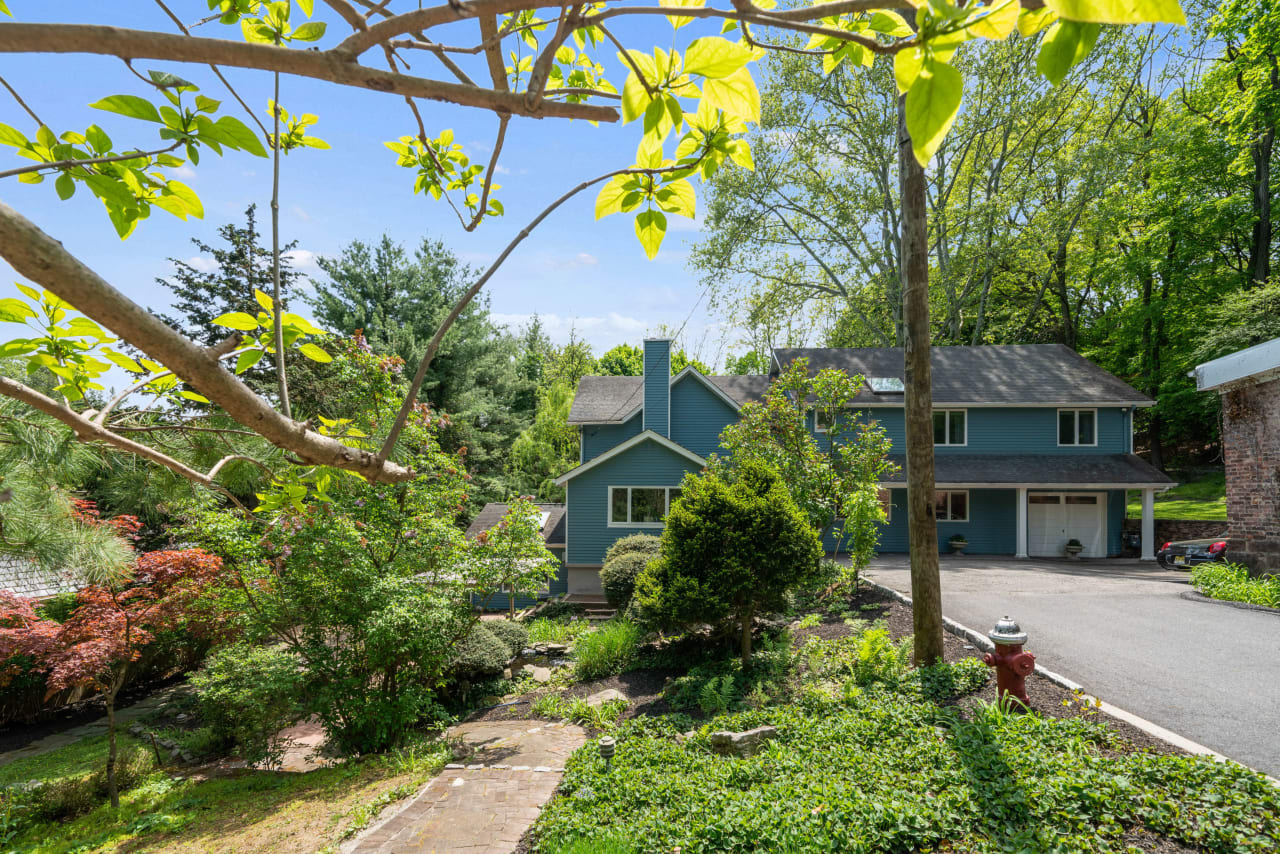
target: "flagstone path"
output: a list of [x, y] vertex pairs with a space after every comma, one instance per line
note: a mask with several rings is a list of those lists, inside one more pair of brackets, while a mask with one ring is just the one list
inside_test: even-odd
[[405, 805], [385, 817], [342, 848], [345, 854], [444, 854], [451, 851], [472, 854], [510, 854], [555, 791], [563, 775], [564, 762], [587, 741], [583, 728], [567, 724], [540, 724], [530, 721], [498, 721], [461, 724], [448, 733], [476, 749], [466, 764], [450, 764]]

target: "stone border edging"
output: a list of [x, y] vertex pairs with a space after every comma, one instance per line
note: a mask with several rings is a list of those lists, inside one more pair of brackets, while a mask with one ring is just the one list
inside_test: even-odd
[[1239, 609], [1280, 615], [1280, 608], [1276, 608], [1233, 600], [1219, 599], [1207, 596], [1197, 591], [1182, 591], [1179, 596], [1187, 601], [1202, 602], [1223, 605]]
[[[1079, 692], [1084, 699], [1096, 703], [1100, 710], [1190, 754], [1205, 755], [1222, 762], [1233, 762], [1260, 775], [1275, 787], [1280, 788], [1280, 780], [1229, 758], [1207, 747], [1087, 693], [1081, 684], [1036, 664], [1035, 672], [1052, 683], [1070, 691]], [[994, 645], [988, 638], [950, 618], [943, 616], [943, 623], [946, 630], [984, 650], [994, 650]], [[912, 600], [908, 595], [865, 578], [860, 579], [874, 589], [907, 606], [912, 606]], [[1225, 601], [1209, 599], [1214, 602]]]

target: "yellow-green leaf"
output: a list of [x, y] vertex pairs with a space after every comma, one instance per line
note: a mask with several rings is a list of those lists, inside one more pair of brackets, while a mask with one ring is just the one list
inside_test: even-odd
[[684, 72], [688, 74], [696, 74], [715, 79], [728, 77], [746, 66], [753, 56], [751, 49], [743, 45], [718, 36], [695, 39], [689, 46], [684, 55]]
[[958, 113], [963, 91], [963, 79], [959, 71], [944, 63], [928, 60], [906, 95], [905, 114], [906, 124], [917, 160], [924, 166], [931, 159], [949, 131]]
[[632, 121], [645, 113], [653, 99], [650, 96], [643, 83], [633, 70], [629, 75], [624, 85], [622, 95], [622, 111], [624, 123]]
[[[664, 7], [703, 7], [705, 4], [705, 0], [660, 0], [660, 5]], [[668, 15], [667, 18], [672, 25], [674, 29], [678, 29], [693, 21], [692, 17], [673, 15]]]
[[728, 76], [720, 79], [706, 79], [703, 89], [703, 100], [708, 102], [714, 107], [722, 110], [727, 114], [758, 123], [760, 119], [760, 96], [748, 68], [744, 67]]
[[665, 235], [666, 227], [666, 217], [661, 211], [653, 210], [645, 210], [638, 214], [635, 220], [635, 232], [648, 257], [651, 261], [658, 252]]
[[282, 313], [282, 324], [287, 328], [293, 328], [307, 334], [320, 335], [324, 334], [324, 330], [316, 326], [304, 318], [294, 313], [288, 312]]
[[264, 355], [264, 351], [260, 349], [254, 349], [243, 352], [238, 356], [235, 371], [237, 375], [241, 374], [258, 363]]
[[274, 304], [272, 298], [259, 289], [255, 288], [254, 293], [255, 299], [260, 306], [267, 312], [272, 312], [274, 308]]
[[895, 77], [900, 95], [908, 92], [917, 79], [923, 64], [923, 54], [918, 47], [912, 47], [899, 51], [894, 58], [894, 67]]
[[1061, 83], [1072, 67], [1086, 57], [1092, 49], [1100, 31], [1100, 25], [1095, 23], [1082, 23], [1072, 20], [1060, 20], [1049, 29], [1041, 45], [1036, 62], [1037, 69], [1055, 85]]
[[180, 391], [180, 396], [186, 399], [207, 404], [210, 402], [207, 398], [197, 393], [186, 390]]
[[869, 28], [874, 31], [897, 38], [913, 35], [913, 31], [904, 18], [896, 12], [889, 10], [880, 10], [873, 13], [869, 23]]
[[39, 291], [29, 286], [15, 282], [15, 286], [25, 295], [30, 299], [38, 301], [41, 299], [41, 295]]
[[692, 184], [686, 179], [679, 179], [664, 186], [655, 194], [658, 203], [663, 211], [691, 218], [696, 218], [696, 196]]
[[242, 331], [251, 331], [258, 328], [258, 321], [253, 316], [243, 312], [231, 312], [219, 316], [212, 321], [213, 324]]
[[1182, 25], [1186, 23], [1185, 16], [1177, 0], [1046, 0], [1045, 6], [1055, 12], [1063, 19], [1102, 24], [1113, 24], [1120, 25], [1146, 23], [1168, 23]]
[[321, 363], [327, 363], [332, 361], [332, 357], [325, 351], [317, 345], [310, 343], [304, 343], [299, 348], [300, 352], [312, 360]]
[[23, 322], [27, 319], [35, 317], [37, 313], [25, 303], [15, 298], [0, 299], [0, 322]]
[[595, 216], [597, 220], [614, 213], [621, 211], [623, 198], [628, 192], [625, 186], [631, 176], [625, 175], [616, 175], [603, 186], [597, 196], [595, 207]]
[[967, 25], [968, 31], [977, 36], [994, 40], [1001, 40], [1007, 37], [1017, 24], [1021, 7], [1018, 0], [993, 0], [992, 4], [975, 10], [976, 19]]
[[1020, 34], [1026, 38], [1036, 34], [1057, 20], [1058, 16], [1050, 9], [1043, 7], [1035, 10], [1022, 10], [1018, 15], [1017, 27]]
[[123, 369], [132, 373], [145, 373], [144, 368], [136, 361], [127, 355], [114, 350], [110, 348], [103, 348], [102, 353], [112, 362]]
[[89, 105], [90, 107], [123, 115], [129, 117], [160, 123], [163, 121], [156, 107], [141, 97], [130, 95], [111, 95]]

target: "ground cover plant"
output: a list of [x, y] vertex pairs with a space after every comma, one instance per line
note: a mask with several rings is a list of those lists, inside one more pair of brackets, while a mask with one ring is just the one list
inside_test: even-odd
[[591, 627], [588, 620], [573, 618], [561, 619], [546, 617], [537, 617], [527, 623], [530, 643], [550, 643], [569, 644]]
[[1274, 575], [1252, 576], [1246, 567], [1238, 564], [1210, 562], [1192, 566], [1190, 578], [1192, 584], [1200, 593], [1215, 599], [1234, 601], [1280, 609], [1280, 578]]
[[625, 618], [615, 618], [580, 635], [574, 643], [574, 666], [577, 677], [583, 680], [593, 679], [621, 673], [635, 658], [637, 645], [643, 634], [641, 628]]

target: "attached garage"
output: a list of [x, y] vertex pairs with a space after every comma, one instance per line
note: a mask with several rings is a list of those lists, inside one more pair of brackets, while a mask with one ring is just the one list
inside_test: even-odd
[[1107, 497], [1106, 492], [1088, 493], [1057, 493], [1029, 491], [1027, 497], [1028, 526], [1027, 541], [1029, 557], [1061, 557], [1067, 543], [1073, 539], [1078, 540], [1083, 547], [1081, 557], [1107, 557], [1106, 519]]

